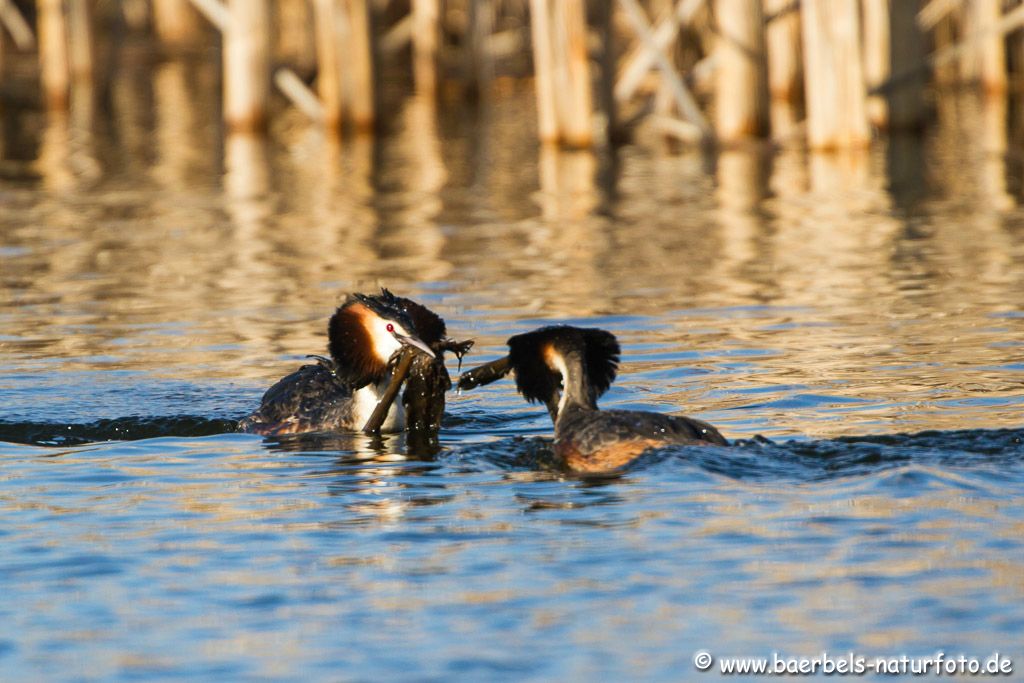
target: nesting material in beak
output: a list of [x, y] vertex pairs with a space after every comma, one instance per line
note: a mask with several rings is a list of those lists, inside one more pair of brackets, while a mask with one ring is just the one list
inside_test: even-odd
[[509, 356], [505, 356], [498, 359], [472, 369], [462, 374], [459, 379], [457, 385], [459, 390], [467, 390], [491, 383], [505, 377], [512, 369]]
[[[394, 371], [390, 382], [380, 397], [377, 404], [362, 430], [366, 434], [375, 434], [379, 433], [391, 407], [409, 373], [415, 353], [411, 348], [406, 347], [402, 352], [397, 366]], [[433, 357], [433, 353], [429, 354]]]

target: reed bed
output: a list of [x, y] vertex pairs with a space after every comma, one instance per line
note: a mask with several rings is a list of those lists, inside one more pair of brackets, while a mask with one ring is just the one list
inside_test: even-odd
[[733, 145], [753, 140], [802, 141], [816, 151], [866, 147], [878, 131], [923, 129], [940, 90], [929, 86], [963, 85], [997, 97], [1009, 91], [1024, 61], [1020, 29], [1024, 22], [1024, 6], [999, 0], [611, 0], [40, 0], [0, 0], [0, 85], [14, 60], [32, 60], [41, 105], [54, 111], [72, 108], [76, 91], [93, 88], [107, 77], [100, 53], [128, 37], [152, 41], [154, 49], [173, 59], [219, 51], [224, 122], [229, 131], [262, 134], [282, 107], [297, 108], [310, 122], [340, 136], [375, 134], [386, 115], [380, 94], [386, 81], [441, 102], [454, 94], [470, 101], [487, 101], [498, 80], [531, 79], [535, 85], [538, 139], [542, 142], [580, 149], [616, 143], [644, 123], [683, 143]]

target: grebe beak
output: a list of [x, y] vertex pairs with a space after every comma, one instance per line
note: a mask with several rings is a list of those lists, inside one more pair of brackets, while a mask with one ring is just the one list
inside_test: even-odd
[[399, 334], [397, 331], [393, 333], [396, 339], [404, 346], [413, 347], [425, 353], [431, 358], [436, 358], [436, 355], [433, 350], [422, 341], [415, 336]]

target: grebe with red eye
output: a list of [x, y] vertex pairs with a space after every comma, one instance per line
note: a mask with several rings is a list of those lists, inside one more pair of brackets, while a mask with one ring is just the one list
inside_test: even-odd
[[627, 465], [649, 449], [675, 444], [728, 446], [726, 439], [710, 424], [693, 418], [640, 411], [614, 410], [598, 410], [597, 399], [609, 388], [617, 373], [620, 348], [615, 336], [605, 330], [565, 326], [551, 326], [511, 337], [508, 341], [509, 355], [464, 373], [458, 383], [459, 389], [469, 389], [492, 382], [514, 371], [518, 391], [530, 402], [545, 403], [554, 423], [555, 433], [554, 446], [555, 454], [569, 470], [586, 473], [605, 472]]
[[[445, 323], [439, 316], [420, 304], [382, 289], [379, 295], [351, 294], [333, 314], [328, 325], [328, 348], [331, 358], [316, 357], [318, 363], [305, 365], [276, 383], [264, 394], [259, 408], [239, 422], [239, 431], [268, 435], [320, 431], [363, 430], [372, 416], [380, 418], [370, 431], [401, 431], [409, 422], [419, 428], [438, 428], [444, 404], [444, 393], [451, 385], [443, 361], [443, 352], [450, 349], [461, 357], [473, 342], [455, 342], [447, 338]], [[406, 395], [374, 413], [385, 394], [392, 398], [407, 378]]]

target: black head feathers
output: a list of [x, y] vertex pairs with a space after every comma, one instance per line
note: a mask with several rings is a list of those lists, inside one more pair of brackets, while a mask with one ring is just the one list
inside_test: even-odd
[[357, 302], [361, 303], [381, 317], [394, 320], [429, 345], [438, 344], [446, 335], [446, 326], [442, 318], [426, 307], [408, 298], [396, 296], [388, 289], [382, 287], [380, 295], [353, 294], [348, 296], [343, 307]]
[[358, 302], [380, 317], [398, 322], [410, 332], [416, 334], [420, 334], [415, 325], [415, 321], [406, 309], [408, 305], [424, 308], [408, 299], [396, 296], [383, 287], [379, 295], [369, 295], [357, 293], [349, 295], [343, 304], [342, 309]]
[[394, 296], [386, 289], [382, 289], [382, 294], [391, 297], [396, 303], [397, 307], [401, 309], [409, 318], [418, 337], [432, 348], [444, 339], [446, 334], [446, 326], [442, 318], [426, 307], [407, 298]]
[[527, 401], [546, 403], [550, 411], [558, 402], [560, 391], [569, 389], [570, 378], [562, 378], [558, 366], [559, 359], [571, 374], [575, 365], [581, 369], [582, 377], [574, 378], [581, 395], [577, 398], [596, 408], [596, 399], [606, 392], [616, 377], [620, 351], [620, 347], [614, 335], [602, 329], [565, 326], [550, 326], [512, 337], [508, 340], [510, 365], [515, 369], [517, 388]]
[[386, 289], [382, 289], [380, 295], [350, 294], [332, 316], [328, 324], [329, 352], [336, 364], [337, 374], [341, 380], [357, 388], [379, 380], [387, 369], [387, 359], [381, 359], [375, 351], [369, 327], [371, 319], [375, 317], [396, 322], [407, 331], [430, 343], [417, 326], [417, 318], [423, 321], [423, 325], [433, 331], [440, 325], [442, 337], [444, 332], [444, 321], [424, 307], [408, 299], [397, 297]]

